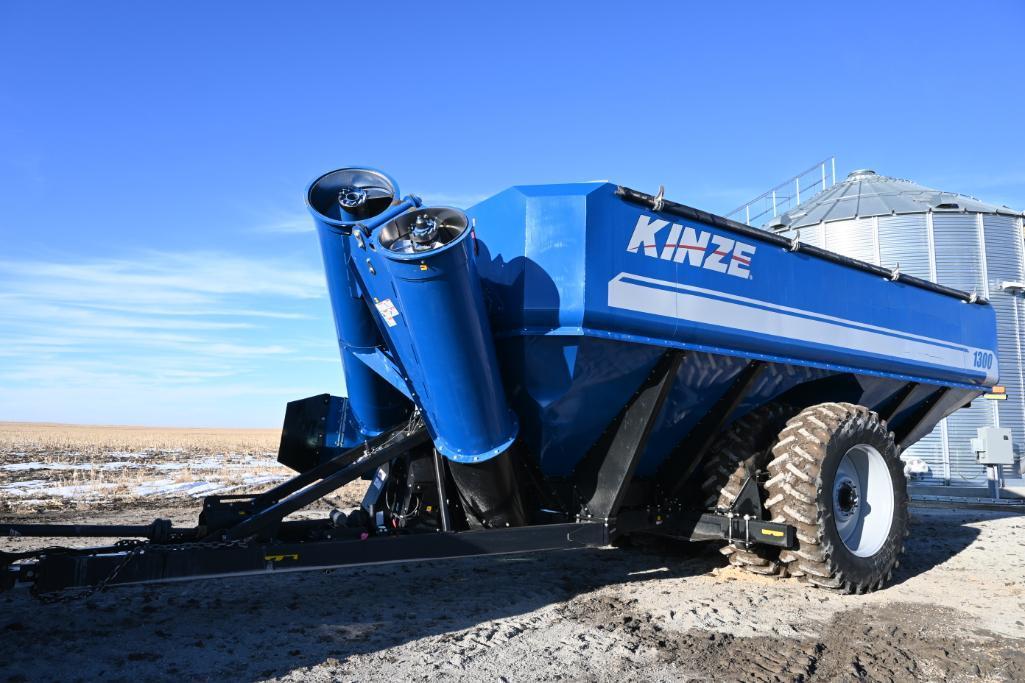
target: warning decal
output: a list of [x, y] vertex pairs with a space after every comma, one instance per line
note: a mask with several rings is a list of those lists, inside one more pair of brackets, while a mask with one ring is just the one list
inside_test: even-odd
[[388, 326], [393, 327], [397, 325], [395, 318], [399, 316], [399, 312], [390, 299], [386, 299], [375, 304], [377, 309]]

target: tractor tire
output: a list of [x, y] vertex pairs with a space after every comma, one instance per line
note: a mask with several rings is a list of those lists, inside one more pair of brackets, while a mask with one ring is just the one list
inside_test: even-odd
[[782, 551], [779, 558], [789, 574], [821, 588], [843, 593], [863, 593], [881, 588], [890, 579], [902, 553], [908, 530], [907, 487], [894, 437], [876, 413], [862, 406], [846, 403], [825, 403], [807, 408], [786, 423], [774, 447], [766, 487], [769, 493], [768, 507], [774, 520], [796, 526], [797, 548]]
[[[740, 418], [718, 436], [710, 446], [701, 477], [701, 495], [705, 508], [729, 509], [739, 494], [746, 480], [760, 470], [764, 470], [772, 457], [772, 449], [780, 429], [793, 412], [782, 405], [771, 404], [755, 410]], [[727, 544], [720, 549], [732, 565], [761, 575], [779, 575], [781, 567], [778, 549], [764, 546], [753, 546], [746, 548], [739, 544]], [[763, 503], [766, 496], [764, 490], [760, 487]]]

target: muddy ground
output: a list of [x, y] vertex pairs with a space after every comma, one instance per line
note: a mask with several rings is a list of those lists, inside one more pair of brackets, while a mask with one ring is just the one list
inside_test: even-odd
[[[869, 596], [837, 596], [791, 580], [779, 581], [746, 575], [726, 567], [719, 554], [700, 545], [565, 552], [118, 588], [68, 604], [43, 604], [22, 589], [0, 595], [0, 680], [417, 680], [436, 679], [515, 681], [538, 680], [946, 681], [1025, 681], [1025, 517], [997, 512], [914, 508], [912, 534], [894, 586]], [[160, 514], [183, 524], [193, 521], [193, 512], [151, 504], [139, 512], [94, 512], [92, 516], [142, 523]], [[81, 513], [47, 513], [46, 519], [81, 519]]]

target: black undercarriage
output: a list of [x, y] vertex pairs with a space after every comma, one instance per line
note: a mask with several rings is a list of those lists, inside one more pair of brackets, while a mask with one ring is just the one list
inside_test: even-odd
[[[0, 535], [34, 537], [124, 537], [114, 546], [86, 548], [50, 548], [0, 554], [0, 586], [30, 585], [40, 595], [71, 588], [98, 590], [110, 585], [170, 581], [207, 577], [603, 546], [634, 534], [657, 535], [689, 540], [725, 540], [745, 546], [760, 544], [782, 548], [795, 547], [795, 527], [767, 520], [758, 492], [757, 473], [747, 480], [730, 509], [698, 509], [687, 487], [712, 441], [739, 404], [763, 365], [753, 360], [705, 419], [697, 432], [689, 436], [685, 458], [673, 459], [654, 481], [634, 478], [634, 471], [685, 351], [668, 351], [569, 480], [546, 480], [515, 445], [488, 467], [459, 465], [442, 458], [434, 449], [427, 430], [417, 412], [407, 422], [350, 449], [326, 448], [318, 441], [316, 411], [327, 402], [324, 395], [289, 403], [279, 460], [301, 471], [296, 476], [261, 494], [206, 497], [196, 527], [176, 528], [164, 519], [145, 526], [94, 525], [0, 524]], [[370, 481], [362, 506], [347, 512], [335, 509], [326, 519], [292, 520], [288, 516], [360, 477]], [[929, 418], [935, 402], [923, 408], [905, 430]], [[893, 397], [894, 411], [918, 384]]]

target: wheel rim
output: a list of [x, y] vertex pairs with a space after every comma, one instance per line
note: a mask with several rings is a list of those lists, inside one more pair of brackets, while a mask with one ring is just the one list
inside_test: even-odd
[[893, 523], [894, 505], [893, 482], [886, 462], [878, 450], [868, 444], [860, 444], [849, 449], [839, 463], [833, 485], [833, 515], [837, 531], [842, 541], [849, 551], [860, 557], [868, 557], [877, 553], [886, 541]]

